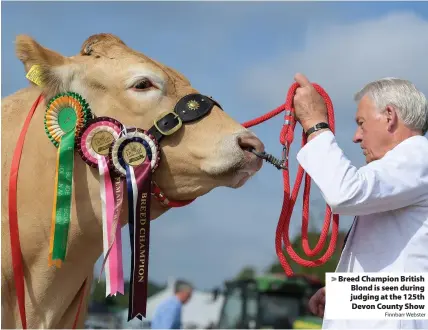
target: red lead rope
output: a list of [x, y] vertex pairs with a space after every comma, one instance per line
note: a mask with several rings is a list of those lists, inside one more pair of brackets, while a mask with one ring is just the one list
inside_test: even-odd
[[[293, 276], [293, 271], [282, 252], [282, 239], [283, 239], [286, 251], [295, 262], [305, 267], [317, 267], [327, 262], [331, 257], [335, 251], [338, 233], [339, 223], [339, 217], [337, 214], [333, 215], [333, 225], [331, 239], [328, 248], [322, 257], [312, 261], [303, 259], [295, 252], [290, 241], [289, 234], [289, 228], [294, 206], [298, 195], [304, 174], [305, 174], [305, 183], [303, 199], [302, 226], [302, 243], [304, 252], [307, 256], [312, 257], [316, 256], [324, 247], [327, 240], [332, 214], [330, 207], [327, 204], [324, 223], [319, 240], [314, 249], [310, 248], [308, 240], [309, 208], [309, 202], [311, 178], [299, 164], [296, 181], [291, 196], [290, 193], [290, 181], [288, 167], [288, 156], [291, 145], [294, 139], [294, 131], [296, 123], [294, 116], [293, 98], [296, 90], [299, 86], [296, 82], [290, 87], [285, 103], [277, 108], [266, 114], [253, 120], [243, 123], [243, 127], [249, 127], [257, 125], [277, 115], [283, 111], [287, 110], [284, 117], [285, 123], [280, 134], [280, 142], [286, 149], [286, 169], [282, 171], [284, 184], [284, 197], [283, 204], [276, 232], [275, 246], [278, 257], [283, 268], [288, 276]], [[316, 84], [312, 85], [323, 98], [326, 104], [328, 112], [328, 123], [332, 132], [335, 132], [334, 112], [332, 102], [330, 98], [323, 88]], [[307, 139], [303, 131], [302, 134], [302, 147], [307, 144]]]

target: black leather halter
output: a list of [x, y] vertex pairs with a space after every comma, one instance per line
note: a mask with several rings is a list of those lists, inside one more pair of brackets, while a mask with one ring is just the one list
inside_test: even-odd
[[190, 94], [183, 97], [178, 101], [172, 112], [162, 113], [154, 122], [154, 124], [148, 131], [159, 143], [163, 136], [168, 136], [173, 134], [181, 128], [183, 123], [193, 122], [199, 120], [208, 114], [216, 104], [221, 110], [223, 110], [219, 103], [214, 100], [210, 97], [200, 94], [194, 93], [196, 94]]

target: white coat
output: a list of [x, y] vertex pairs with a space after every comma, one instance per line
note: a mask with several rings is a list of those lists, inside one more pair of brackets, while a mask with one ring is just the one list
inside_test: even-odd
[[[306, 144], [298, 153], [297, 160], [320, 189], [325, 200], [335, 214], [356, 216], [336, 270], [338, 272], [428, 272], [428, 140], [422, 136], [415, 136], [407, 139], [391, 150], [381, 159], [370, 163], [358, 169], [352, 165], [338, 145], [332, 132], [327, 131], [320, 134]], [[428, 329], [428, 320], [402, 320], [396, 319], [374, 320], [324, 320], [322, 329]], [[324, 309], [328, 309], [327, 301]]]

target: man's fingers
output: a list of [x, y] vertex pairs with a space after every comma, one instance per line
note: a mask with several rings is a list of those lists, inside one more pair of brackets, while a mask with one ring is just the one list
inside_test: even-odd
[[309, 308], [311, 312], [311, 313], [316, 314], [317, 312], [317, 308], [315, 304], [311, 303], [309, 304]]
[[318, 311], [318, 305], [316, 299], [313, 298], [315, 297], [312, 297], [309, 302], [309, 308], [312, 313], [316, 315]]
[[303, 74], [297, 73], [294, 78], [295, 81], [302, 87], [308, 86], [312, 84], [310, 82]]
[[324, 305], [320, 304], [318, 307], [318, 315], [319, 317], [323, 317], [324, 315], [324, 307], [325, 309]]

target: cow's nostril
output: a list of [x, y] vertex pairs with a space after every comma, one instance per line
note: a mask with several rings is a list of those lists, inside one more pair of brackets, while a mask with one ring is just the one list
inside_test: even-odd
[[264, 145], [258, 138], [253, 135], [249, 134], [244, 134], [246, 135], [240, 135], [237, 140], [238, 144], [241, 148], [241, 149], [249, 151], [249, 150], [253, 150], [253, 149], [259, 152], [263, 152], [264, 150]]

